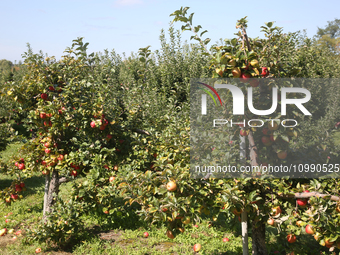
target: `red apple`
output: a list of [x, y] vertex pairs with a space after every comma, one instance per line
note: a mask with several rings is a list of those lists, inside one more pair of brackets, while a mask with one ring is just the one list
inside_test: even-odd
[[46, 154], [48, 154], [52, 151], [50, 149], [46, 148], [45, 151]]
[[16, 192], [21, 192], [22, 190], [22, 186], [21, 188], [20, 184], [16, 184], [15, 187]]
[[54, 87], [52, 86], [50, 86], [48, 87], [50, 91], [55, 91]]
[[144, 238], [148, 238], [149, 234], [148, 232], [144, 232], [143, 235]]
[[268, 68], [266, 67], [262, 67], [262, 71], [261, 76], [264, 77], [268, 76], [269, 74]]
[[41, 97], [43, 100], [47, 100], [48, 97], [46, 93], [42, 93], [41, 96]]
[[272, 208], [272, 215], [276, 216], [280, 214], [282, 211], [280, 207], [279, 206], [275, 206], [277, 207]]
[[40, 113], [40, 118], [45, 119], [46, 117], [46, 113]]
[[250, 77], [251, 78], [252, 77], [251, 74], [245, 73], [241, 75], [241, 79], [244, 81], [248, 81]]
[[18, 199], [18, 195], [14, 194], [11, 194], [11, 198], [14, 200]]
[[223, 242], [229, 242], [229, 239], [227, 238], [223, 238]]
[[193, 248], [194, 251], [197, 252], [201, 250], [201, 244], [198, 243], [194, 245]]
[[21, 182], [20, 185], [23, 189], [25, 187], [25, 183]]
[[273, 218], [269, 218], [267, 222], [269, 225], [273, 226], [275, 222]]
[[76, 177], [78, 174], [79, 173], [75, 170], [71, 171], [71, 176], [72, 176]]
[[19, 163], [17, 162], [15, 162], [15, 166], [17, 166], [18, 168]]
[[245, 129], [241, 129], [240, 131], [240, 135], [243, 136], [247, 136], [247, 131]]
[[61, 154], [56, 158], [60, 161], [62, 161], [64, 159], [64, 155]]
[[290, 235], [287, 235], [287, 240], [289, 243], [293, 243], [296, 242], [296, 236], [292, 234], [288, 234]]
[[24, 163], [20, 163], [18, 166], [19, 169], [21, 170], [25, 169], [25, 164]]
[[314, 235], [314, 233], [315, 233], [313, 228], [309, 223], [307, 226], [306, 224], [305, 230], [307, 234]]
[[44, 147], [49, 148], [50, 147], [50, 143], [48, 142], [47, 141], [44, 145]]
[[302, 199], [298, 198], [297, 201], [298, 205], [302, 207], [305, 207], [307, 205], [308, 201], [308, 199]]
[[114, 171], [118, 171], [118, 165], [116, 165], [113, 167]]
[[113, 177], [112, 175], [109, 179], [109, 182], [113, 182], [115, 179], [114, 175]]
[[35, 251], [35, 253], [40, 253], [42, 251], [41, 248], [37, 248]]
[[93, 120], [90, 124], [91, 127], [94, 128], [96, 127], [96, 122], [94, 121]]
[[7, 228], [4, 228], [0, 230], [0, 236], [4, 236], [7, 232]]

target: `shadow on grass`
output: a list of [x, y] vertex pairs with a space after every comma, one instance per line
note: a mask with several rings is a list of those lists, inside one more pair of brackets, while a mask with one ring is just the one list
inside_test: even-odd
[[[24, 181], [26, 189], [27, 190], [23, 193], [26, 195], [34, 194], [35, 193], [40, 190], [43, 190], [45, 181], [45, 178], [43, 177], [34, 176], [25, 180]], [[0, 190], [6, 188], [10, 186], [15, 179], [15, 177], [13, 176], [0, 174]]]

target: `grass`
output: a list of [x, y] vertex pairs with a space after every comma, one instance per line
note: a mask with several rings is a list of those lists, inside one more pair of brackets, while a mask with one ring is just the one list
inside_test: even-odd
[[[0, 229], [5, 227], [16, 231], [21, 230], [23, 234], [13, 241], [14, 234], [8, 234], [0, 238], [0, 255], [29, 254], [34, 254], [36, 248], [40, 247], [44, 251], [40, 254], [54, 254], [58, 255], [69, 254], [85, 254], [92, 255], [103, 254], [107, 255], [130, 254], [140, 255], [151, 254], [193, 254], [193, 245], [198, 242], [203, 246], [199, 254], [220, 255], [235, 255], [242, 254], [242, 241], [239, 223], [236, 218], [224, 217], [219, 217], [212, 227], [209, 227], [209, 219], [204, 219], [199, 223], [197, 228], [192, 225], [187, 225], [184, 233], [171, 240], [165, 236], [166, 228], [163, 226], [149, 226], [143, 222], [137, 220], [135, 227], [130, 227], [126, 222], [122, 222], [121, 218], [114, 218], [104, 224], [94, 215], [86, 215], [86, 224], [93, 227], [94, 231], [84, 239], [65, 250], [56, 247], [52, 248], [43, 243], [34, 243], [28, 244], [24, 243], [26, 229], [32, 228], [41, 221], [42, 215], [44, 184], [44, 177], [35, 175], [25, 181], [27, 189], [24, 193], [24, 198], [7, 207], [0, 203]], [[296, 255], [301, 254], [329, 254], [325, 248], [320, 246], [310, 235], [299, 236], [298, 242], [289, 245], [285, 238], [285, 234], [280, 233], [274, 228], [268, 226], [266, 240], [269, 254], [286, 254], [294, 250]], [[6, 162], [11, 155], [16, 153], [21, 144], [13, 144], [1, 154]], [[10, 185], [13, 176], [0, 174], [0, 190]], [[61, 197], [67, 198], [71, 183], [61, 185]], [[149, 238], [143, 238], [143, 234], [146, 230], [149, 234]], [[228, 237], [230, 241], [223, 243], [223, 237]], [[251, 238], [249, 238], [249, 251], [251, 255]], [[127, 216], [124, 221], [130, 221]], [[9, 220], [6, 224], [5, 219]]]

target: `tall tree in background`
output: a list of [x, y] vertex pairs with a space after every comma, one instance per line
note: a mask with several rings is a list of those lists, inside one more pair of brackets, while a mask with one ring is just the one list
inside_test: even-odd
[[317, 36], [319, 40], [320, 45], [325, 46], [326, 46], [336, 53], [340, 53], [340, 19], [336, 19], [333, 21], [328, 21], [328, 25], [323, 29], [318, 27]]

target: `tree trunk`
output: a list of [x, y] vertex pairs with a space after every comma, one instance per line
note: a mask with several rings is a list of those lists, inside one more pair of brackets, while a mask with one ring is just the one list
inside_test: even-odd
[[49, 191], [50, 179], [50, 174], [48, 171], [45, 176], [45, 183], [44, 196], [43, 213], [43, 218], [46, 223], [46, 218], [47, 204]]
[[263, 222], [252, 222], [252, 254], [255, 255], [268, 255], [265, 242], [265, 223]]
[[44, 221], [46, 221], [47, 217], [48, 214], [52, 212], [52, 207], [55, 201], [55, 197], [58, 195], [59, 191], [59, 176], [58, 171], [54, 170], [53, 171], [50, 179], [50, 174], [48, 173], [45, 178], [45, 187], [44, 206]]
[[241, 215], [241, 219], [242, 235], [242, 241], [243, 251], [243, 255], [248, 255], [248, 232], [247, 217], [247, 213], [244, 209]]

